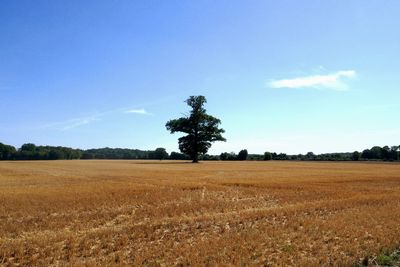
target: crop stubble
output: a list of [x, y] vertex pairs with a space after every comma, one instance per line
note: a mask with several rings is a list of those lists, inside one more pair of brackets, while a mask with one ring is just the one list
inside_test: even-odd
[[0, 162], [0, 265], [19, 265], [147, 265], [151, 266], [190, 265], [291, 265], [295, 266], [340, 265], [350, 265], [362, 257], [377, 254], [382, 249], [394, 249], [400, 245], [400, 164], [380, 163], [333, 163], [311, 162], [205, 162], [194, 164], [177, 161], [52, 161]]

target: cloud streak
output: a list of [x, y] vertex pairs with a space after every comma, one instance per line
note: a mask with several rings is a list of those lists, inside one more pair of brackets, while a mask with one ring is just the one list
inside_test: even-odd
[[126, 113], [130, 113], [144, 115], [150, 115], [152, 114], [148, 112], [143, 108], [139, 109], [131, 109], [126, 111]]
[[101, 120], [100, 116], [94, 116], [90, 117], [86, 117], [74, 119], [69, 120], [64, 123], [62, 124], [64, 124], [61, 128], [62, 131], [70, 130], [71, 129], [88, 124], [96, 121], [100, 121]]
[[103, 120], [104, 117], [111, 114], [124, 113], [130, 113], [144, 115], [151, 115], [153, 114], [148, 112], [143, 108], [139, 109], [130, 109], [126, 110], [122, 109], [111, 110], [100, 113], [97, 113], [91, 116], [87, 116], [78, 118], [71, 119], [63, 122], [54, 123], [49, 126], [54, 126], [58, 127], [61, 131], [65, 131], [89, 124], [94, 122]]
[[268, 86], [274, 88], [279, 89], [283, 88], [290, 89], [306, 88], [323, 89], [329, 89], [341, 91], [348, 89], [348, 85], [342, 79], [348, 78], [352, 78], [356, 76], [356, 70], [342, 70], [334, 73], [323, 75], [316, 75], [299, 77], [290, 79], [286, 79], [274, 80], [268, 83]]
[[74, 118], [63, 121], [46, 124], [39, 127], [40, 128], [53, 128], [62, 131], [66, 131], [96, 122], [104, 120], [108, 116], [120, 114], [129, 114], [150, 115], [154, 115], [143, 108], [138, 109], [138, 108], [128, 109], [130, 108], [120, 108], [118, 109], [110, 110], [103, 112], [97, 112], [91, 115]]
[[[65, 131], [69, 130], [85, 125], [98, 121], [102, 120], [104, 116], [109, 115], [107, 114], [119, 113], [122, 111], [120, 110], [110, 110], [112, 111], [108, 111], [100, 113], [95, 114], [95, 115], [78, 118], [71, 119], [64, 122], [58, 123], [56, 123], [60, 126], [60, 130]], [[130, 109], [125, 111], [125, 113], [130, 113], [144, 115], [150, 115], [152, 114], [146, 111], [146, 110], [142, 108], [143, 109]]]

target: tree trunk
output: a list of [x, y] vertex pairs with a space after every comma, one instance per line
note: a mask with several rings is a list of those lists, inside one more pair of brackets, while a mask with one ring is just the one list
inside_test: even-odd
[[197, 121], [195, 126], [194, 133], [194, 153], [192, 163], [198, 163], [198, 146], [197, 148], [198, 144], [198, 123]]

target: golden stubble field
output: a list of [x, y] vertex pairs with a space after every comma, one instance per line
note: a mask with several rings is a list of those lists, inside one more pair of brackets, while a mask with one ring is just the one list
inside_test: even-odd
[[0, 162], [0, 265], [74, 266], [125, 265], [168, 266], [174, 265], [211, 266], [242, 265], [303, 266], [350, 265], [364, 256], [377, 254], [383, 249], [394, 249], [400, 245], [400, 164], [378, 163], [262, 162], [203, 162], [198, 164], [170, 161], [34, 161], [28, 162]]

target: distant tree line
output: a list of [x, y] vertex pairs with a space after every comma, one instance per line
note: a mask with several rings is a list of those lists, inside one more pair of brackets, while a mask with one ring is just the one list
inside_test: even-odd
[[22, 145], [21, 148], [17, 149], [13, 146], [7, 145], [0, 143], [0, 160], [45, 160], [68, 159], [79, 159], [82, 155], [82, 151], [78, 149], [74, 149], [66, 147], [56, 146], [58, 147], [48, 146], [37, 146], [30, 143]]
[[[85, 150], [59, 146], [38, 146], [30, 143], [22, 145], [18, 150], [13, 146], [0, 143], [0, 160], [58, 160], [62, 159], [66, 160], [73, 159], [153, 159], [161, 160], [165, 159], [176, 160], [189, 160], [192, 158], [184, 153], [175, 152], [167, 153], [165, 148], [158, 148], [154, 150], [147, 150], [115, 148], [109, 148], [89, 149]], [[360, 152], [336, 153], [315, 154], [311, 151], [306, 154], [288, 155], [284, 153], [266, 152], [263, 154], [249, 154], [246, 149], [241, 150], [238, 154], [231, 152], [225, 152], [218, 155], [213, 155], [205, 154], [200, 156], [198, 160], [218, 160], [227, 161], [260, 160], [290, 160], [313, 161], [354, 161], [367, 160], [371, 161], [375, 160], [392, 161], [396, 161], [400, 160], [400, 146], [385, 146], [383, 147], [375, 146], [370, 149], [366, 149]]]
[[161, 159], [168, 159], [170, 157], [164, 148], [158, 148], [153, 151], [151, 150], [146, 151], [135, 149], [109, 148], [92, 149], [84, 150], [58, 146], [38, 146], [30, 143], [22, 145], [21, 148], [17, 149], [12, 146], [0, 143], [0, 160], [58, 160], [62, 159], [66, 160], [73, 159]]
[[385, 146], [383, 147], [375, 146], [370, 149], [366, 149], [361, 152], [355, 151], [356, 152], [334, 153], [314, 154], [313, 152], [309, 152], [306, 154], [288, 155], [284, 153], [266, 152], [262, 155], [258, 154], [247, 154], [247, 150], [241, 150], [237, 155], [233, 152], [227, 153], [228, 152], [220, 153], [219, 160], [292, 160], [315, 161], [348, 161], [371, 160], [396, 161], [400, 160], [400, 146]]
[[146, 150], [115, 148], [110, 148], [106, 147], [106, 148], [93, 149], [83, 150], [81, 159], [161, 159], [168, 159], [169, 155], [164, 148], [158, 148], [154, 151], [150, 150]]

